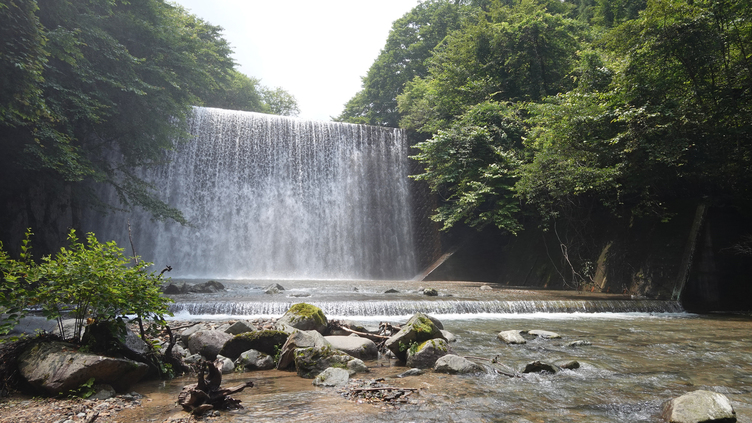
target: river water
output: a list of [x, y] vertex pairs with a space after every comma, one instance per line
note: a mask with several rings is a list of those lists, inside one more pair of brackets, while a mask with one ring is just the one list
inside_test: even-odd
[[[477, 284], [429, 283], [443, 294], [430, 301], [466, 304], [474, 301], [500, 304], [524, 302], [526, 309], [515, 311], [479, 312], [433, 313], [458, 340], [450, 346], [454, 354], [498, 360], [498, 366], [512, 373], [533, 361], [578, 360], [582, 367], [553, 374], [524, 374], [514, 378], [494, 373], [456, 376], [428, 373], [420, 376], [395, 378], [407, 368], [385, 358], [368, 362], [372, 373], [355, 376], [360, 379], [385, 378], [385, 383], [400, 387], [419, 388], [409, 403], [396, 409], [347, 401], [335, 388], [316, 388], [293, 372], [268, 371], [226, 375], [224, 385], [252, 379], [257, 385], [235, 396], [246, 408], [222, 413], [216, 421], [238, 422], [279, 421], [306, 422], [397, 422], [658, 422], [664, 401], [699, 388], [722, 393], [731, 400], [740, 422], [752, 421], [752, 317], [737, 315], [696, 315], [677, 310], [676, 304], [663, 304], [668, 311], [629, 311], [624, 304], [632, 301], [638, 309], [657, 309], [659, 305], [619, 297], [568, 292], [525, 291], [520, 289], [481, 291]], [[176, 319], [225, 319], [252, 318], [255, 314], [220, 313], [224, 310], [258, 310], [248, 303], [320, 302], [325, 305], [337, 304], [336, 297], [353, 304], [367, 303], [365, 309], [396, 312], [403, 306], [390, 308], [379, 304], [407, 304], [408, 310], [420, 305], [430, 308], [430, 303], [417, 292], [418, 282], [371, 283], [361, 282], [284, 282], [286, 292], [275, 296], [256, 296], [260, 283], [229, 283], [227, 292], [202, 298], [219, 313], [189, 314], [184, 304], [196, 304], [199, 297], [178, 298]], [[180, 410], [173, 404], [182, 386], [195, 381], [190, 378], [180, 378], [167, 382], [149, 382], [134, 389], [150, 397], [147, 405], [129, 415], [132, 421], [158, 421]], [[557, 332], [563, 339], [533, 339], [522, 345], [505, 345], [496, 338], [498, 332], [512, 329], [524, 330], [541, 329]], [[334, 316], [372, 325], [382, 321], [405, 321], [410, 313], [387, 315], [351, 315]], [[610, 301], [618, 311], [588, 312], [587, 307], [605, 310]], [[579, 339], [591, 344], [573, 348], [566, 345]], [[388, 288], [398, 287], [398, 294], [382, 294]], [[564, 307], [568, 310], [584, 306], [582, 311], [556, 312]], [[344, 310], [363, 310], [351, 305]]]

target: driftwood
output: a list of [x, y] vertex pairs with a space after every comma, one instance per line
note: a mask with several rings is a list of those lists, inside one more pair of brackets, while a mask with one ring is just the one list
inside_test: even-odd
[[207, 361], [202, 361], [198, 376], [198, 380], [196, 384], [186, 385], [178, 396], [178, 403], [185, 411], [190, 412], [196, 415], [200, 415], [209, 410], [214, 409], [233, 409], [242, 408], [239, 400], [233, 399], [230, 395], [242, 391], [247, 387], [254, 387], [253, 381], [249, 381], [243, 384], [227, 388], [221, 388], [222, 373], [216, 365]]
[[330, 327], [334, 329], [338, 329], [350, 333], [355, 334], [363, 338], [369, 339], [374, 342], [377, 343], [383, 342], [389, 338], [389, 336], [375, 334], [364, 332], [357, 331], [342, 325], [339, 321], [335, 321], [330, 322]]

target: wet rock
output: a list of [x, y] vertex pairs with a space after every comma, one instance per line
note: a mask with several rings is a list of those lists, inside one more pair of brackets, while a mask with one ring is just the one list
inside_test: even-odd
[[290, 328], [301, 330], [315, 330], [322, 334], [326, 332], [328, 324], [327, 318], [319, 307], [304, 303], [299, 303], [292, 306], [276, 323], [278, 329], [290, 333], [294, 332]]
[[404, 362], [407, 358], [407, 350], [413, 343], [417, 343], [421, 344], [426, 341], [433, 339], [444, 339], [440, 329], [434, 323], [429, 317], [422, 313], [416, 313], [400, 330], [400, 331], [386, 340], [384, 345], [399, 359]]
[[406, 365], [413, 368], [432, 368], [439, 358], [448, 354], [448, 343], [443, 339], [432, 339], [421, 343], [413, 352], [413, 348], [409, 349], [407, 354]]
[[349, 373], [347, 370], [340, 368], [329, 367], [315, 377], [312, 383], [314, 386], [325, 387], [333, 387], [346, 385], [349, 379]]
[[412, 376], [417, 376], [421, 375], [425, 373], [425, 370], [423, 369], [416, 368], [412, 368], [396, 376], [399, 378], [407, 377]]
[[311, 330], [312, 331], [296, 331], [287, 338], [280, 351], [280, 356], [277, 365], [277, 369], [285, 369], [295, 362], [295, 350], [301, 348], [307, 348], [314, 347], [319, 348], [331, 345], [329, 343], [319, 332]]
[[526, 365], [522, 371], [522, 373], [543, 373], [541, 372], [557, 373], [562, 369], [554, 364], [538, 361], [534, 361]]
[[222, 374], [228, 374], [234, 372], [235, 366], [232, 360], [224, 356], [218, 355], [215, 361], [215, 366], [220, 370]]
[[562, 369], [573, 370], [578, 369], [580, 368], [580, 364], [578, 361], [574, 360], [564, 360], [562, 361], [558, 361], [554, 363], [554, 364]]
[[214, 293], [222, 291], [225, 289], [224, 285], [219, 282], [212, 280], [206, 282], [192, 285], [188, 285], [188, 293]]
[[423, 295], [430, 296], [438, 296], [438, 292], [436, 289], [432, 288], [427, 288], [423, 290]]
[[526, 340], [522, 336], [520, 330], [506, 330], [508, 331], [503, 331], [497, 334], [497, 338], [503, 342], [507, 344], [526, 344]]
[[148, 365], [125, 359], [107, 357], [78, 351], [75, 345], [62, 342], [42, 342], [35, 344], [22, 353], [19, 359], [18, 368], [21, 375], [28, 383], [36, 389], [49, 395], [55, 395], [75, 389], [92, 378], [99, 384], [108, 384], [120, 392], [125, 391], [133, 384], [140, 380], [148, 371]]
[[[199, 354], [209, 360], [214, 360], [220, 352], [225, 344], [227, 342], [233, 338], [233, 336], [225, 332], [214, 330], [198, 330], [189, 337], [187, 342], [189, 351], [193, 354]], [[227, 357], [227, 354], [221, 354]]]
[[254, 325], [249, 322], [241, 321], [237, 321], [224, 330], [227, 333], [234, 335], [255, 331], [256, 329]]
[[476, 373], [485, 372], [484, 367], [467, 359], [466, 358], [451, 354], [447, 354], [439, 358], [434, 365], [433, 370], [440, 373], [457, 374]]
[[353, 360], [353, 357], [345, 353], [333, 349], [329, 346], [322, 347], [302, 348], [295, 350], [295, 366], [298, 375], [305, 378], [313, 378], [326, 369], [330, 367], [340, 367], [344, 369], [349, 361]]
[[250, 350], [242, 353], [239, 358], [235, 362], [235, 366], [248, 370], [268, 370], [275, 367], [273, 357], [267, 354], [254, 350]]
[[576, 347], [587, 346], [592, 345], [590, 341], [584, 340], [577, 340], [566, 344], [567, 347]]
[[527, 332], [527, 333], [532, 336], [540, 337], [546, 339], [559, 339], [562, 337], [557, 333], [553, 332], [544, 330], [531, 330]]
[[331, 344], [332, 348], [342, 351], [356, 358], [365, 359], [374, 359], [378, 358], [378, 349], [375, 343], [368, 339], [359, 337], [357, 336], [328, 336], [323, 338]]
[[363, 361], [358, 358], [351, 360], [347, 363], [347, 368], [351, 376], [355, 374], [362, 373], [366, 373], [370, 371]]
[[424, 315], [429, 319], [430, 319], [433, 323], [439, 330], [443, 330], [444, 328], [443, 323], [438, 319], [433, 316], [429, 315]]
[[280, 285], [275, 283], [268, 286], [264, 288], [263, 289], [266, 294], [279, 294], [280, 292], [285, 290], [285, 288]]
[[233, 360], [237, 359], [242, 353], [253, 349], [269, 355], [274, 355], [279, 348], [283, 346], [289, 336], [284, 332], [273, 330], [264, 330], [244, 333], [233, 336], [229, 335], [230, 339], [226, 341], [219, 351], [220, 354]]
[[386, 294], [398, 293], [401, 292], [395, 289], [389, 289], [383, 292]]
[[491, 286], [487, 285], [481, 285], [479, 289], [483, 291], [489, 291], [493, 289]]
[[662, 416], [664, 420], [670, 423], [722, 422], [726, 423], [737, 422], [736, 414], [728, 398], [722, 394], [704, 390], [697, 390], [673, 399], [665, 403]]

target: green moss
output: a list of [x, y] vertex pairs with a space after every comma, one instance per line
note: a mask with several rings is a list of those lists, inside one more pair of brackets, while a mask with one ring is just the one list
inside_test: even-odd
[[314, 320], [317, 325], [327, 325], [327, 320], [322, 310], [315, 306], [305, 303], [299, 303], [292, 306], [287, 312], [295, 314], [303, 318], [310, 318]]
[[423, 333], [432, 333], [434, 326], [430, 319], [424, 316], [417, 316], [417, 319], [413, 323], [413, 327], [416, 332]]
[[255, 331], [243, 333], [234, 336], [237, 339], [242, 339], [253, 340], [267, 338], [273, 338], [276, 336], [282, 336], [286, 337], [288, 336], [285, 332], [274, 330], [264, 330], [260, 331]]

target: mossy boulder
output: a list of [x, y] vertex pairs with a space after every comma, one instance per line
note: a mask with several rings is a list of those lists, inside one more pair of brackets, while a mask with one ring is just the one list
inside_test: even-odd
[[426, 341], [433, 339], [445, 339], [441, 331], [428, 316], [422, 313], [417, 313], [411, 317], [398, 333], [386, 340], [385, 345], [399, 360], [406, 361], [408, 350], [414, 343], [422, 344]]
[[420, 344], [408, 349], [406, 364], [408, 367], [421, 369], [432, 368], [438, 359], [443, 356], [448, 354], [449, 350], [447, 341], [443, 339], [431, 339]]
[[314, 330], [325, 335], [328, 327], [328, 321], [322, 310], [318, 307], [304, 303], [299, 303], [292, 306], [277, 322], [277, 329], [290, 333], [295, 329], [302, 330]]
[[220, 355], [236, 360], [244, 351], [255, 350], [273, 356], [277, 353], [286, 341], [288, 336], [285, 332], [274, 330], [259, 331], [249, 332], [233, 336], [232, 338], [227, 341], [219, 352]]
[[297, 330], [289, 336], [281, 349], [281, 351], [277, 365], [277, 369], [285, 369], [294, 363], [295, 357], [295, 351], [300, 348], [321, 347], [330, 346], [329, 342], [318, 332], [314, 330], [306, 331], [297, 331]]
[[295, 351], [295, 366], [298, 375], [305, 378], [314, 378], [320, 373], [330, 367], [347, 368], [347, 363], [355, 358], [343, 352], [334, 349], [328, 345], [323, 347], [300, 348]]

